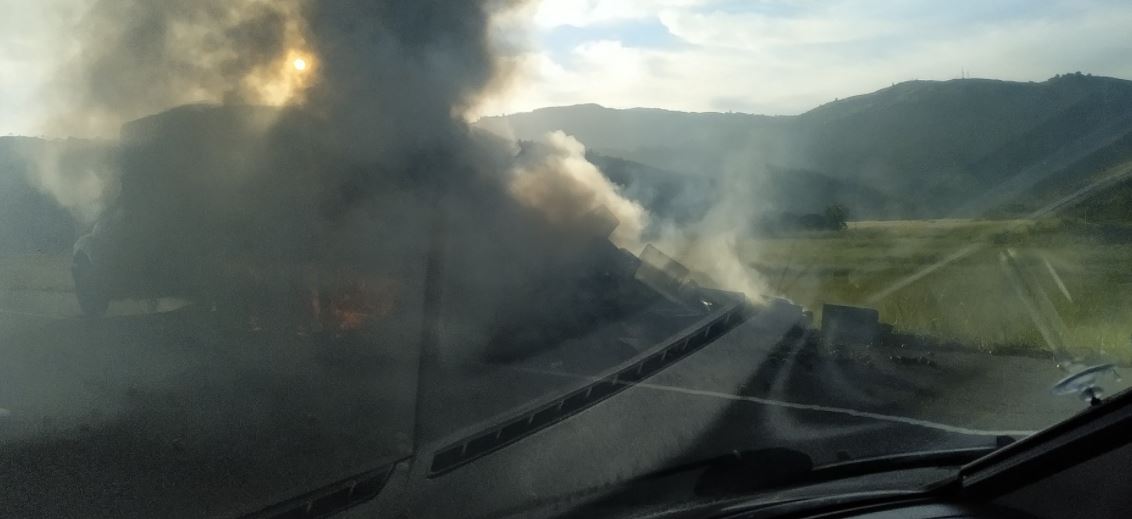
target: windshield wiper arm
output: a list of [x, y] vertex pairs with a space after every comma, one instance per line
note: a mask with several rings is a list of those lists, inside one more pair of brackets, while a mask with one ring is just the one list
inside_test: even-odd
[[767, 488], [818, 483], [883, 472], [923, 468], [960, 466], [987, 455], [1003, 446], [1009, 439], [1003, 438], [991, 446], [914, 452], [842, 461], [815, 467], [811, 458], [803, 452], [791, 449], [777, 448], [740, 451], [670, 467], [649, 473], [638, 480], [663, 478], [703, 470], [696, 483], [695, 492], [700, 495], [720, 495], [739, 494]]
[[921, 468], [952, 467], [964, 465], [989, 454], [1005, 445], [1001, 442], [992, 446], [935, 450], [887, 455], [844, 461], [817, 467], [810, 473], [807, 482], [828, 481], [869, 474]]
[[641, 480], [656, 479], [692, 472], [699, 469], [726, 468], [754, 468], [765, 471], [769, 469], [773, 472], [790, 474], [799, 472], [808, 473], [813, 470], [813, 463], [811, 458], [803, 452], [786, 448], [769, 448], [750, 450], [734, 451], [721, 455], [666, 467], [646, 474], [640, 477]]

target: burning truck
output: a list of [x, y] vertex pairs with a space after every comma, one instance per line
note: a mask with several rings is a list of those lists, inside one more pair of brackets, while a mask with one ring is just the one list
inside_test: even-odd
[[[423, 230], [400, 222], [397, 236], [389, 236], [393, 213], [408, 216], [416, 202], [389, 196], [379, 204], [366, 204], [365, 214], [349, 215], [350, 176], [358, 166], [328, 159], [316, 141], [303, 134], [316, 128], [304, 115], [269, 107], [196, 105], [181, 107], [124, 125], [116, 161], [120, 174], [118, 194], [90, 232], [78, 240], [73, 249], [72, 275], [80, 308], [88, 316], [103, 316], [112, 300], [181, 297], [204, 305], [242, 325], [259, 328], [284, 319], [292, 327], [346, 331], [363, 327], [368, 321], [392, 314], [407, 277], [395, 267], [420, 263]], [[371, 183], [389, 176], [369, 175], [370, 184], [352, 186], [380, 199], [382, 188]], [[331, 185], [343, 186], [340, 193], [326, 192]], [[296, 142], [308, 144], [302, 150], [289, 145]], [[327, 183], [327, 176], [341, 177]]]
[[[364, 160], [365, 153], [343, 149], [316, 114], [267, 107], [188, 105], [124, 125], [117, 160], [121, 174], [118, 195], [91, 232], [75, 243], [72, 270], [79, 305], [86, 316], [102, 316], [112, 300], [180, 297], [193, 301], [235, 326], [340, 333], [400, 322], [409, 329], [426, 322], [442, 296], [447, 330], [464, 341], [500, 345], [490, 355], [508, 358], [547, 342], [575, 335], [599, 322], [611, 322], [665, 299], [698, 306], [703, 302], [664, 273], [666, 257], [643, 266], [639, 258], [608, 241], [619, 221], [603, 207], [590, 210], [566, 224], [548, 221], [538, 210], [518, 203], [491, 177], [468, 171], [456, 176], [445, 170], [486, 163], [491, 170], [500, 170], [515, 157], [493, 153], [507, 146], [462, 146], [479, 154], [468, 158], [425, 149], [394, 163]], [[490, 139], [486, 136], [460, 136], [467, 139]]]

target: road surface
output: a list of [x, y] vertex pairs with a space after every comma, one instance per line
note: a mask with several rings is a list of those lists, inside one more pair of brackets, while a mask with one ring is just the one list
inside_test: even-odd
[[1050, 361], [940, 351], [921, 363], [917, 354], [880, 350], [829, 352], [788, 334], [797, 316], [766, 311], [664, 371], [566, 420], [441, 476], [429, 476], [428, 461], [454, 437], [503, 417], [532, 398], [584, 384], [610, 366], [626, 362], [695, 318], [667, 315], [667, 324], [610, 326], [520, 361], [484, 362], [466, 358], [446, 361], [422, 372], [412, 332], [391, 330], [379, 342], [275, 332], [236, 332], [215, 326], [210, 311], [172, 301], [118, 303], [106, 319], [81, 319], [65, 285], [0, 289], [0, 491], [5, 515], [26, 517], [237, 516], [358, 472], [399, 462], [402, 469], [383, 496], [421, 516], [485, 515], [623, 480], [670, 464], [741, 448], [790, 445], [810, 453], [818, 462], [835, 460], [839, 453], [861, 456], [934, 447], [981, 445], [1001, 434], [1024, 434], [1080, 410], [1081, 402], [1049, 395], [1048, 387], [1062, 375]]

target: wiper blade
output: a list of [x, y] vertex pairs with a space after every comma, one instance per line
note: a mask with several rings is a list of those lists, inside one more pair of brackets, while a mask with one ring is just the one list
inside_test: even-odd
[[996, 451], [1008, 442], [1004, 440], [993, 446], [936, 450], [896, 454], [844, 461], [821, 466], [814, 469], [809, 475], [807, 482], [829, 481], [870, 474], [921, 468], [956, 467], [969, 463]]
[[774, 475], [783, 475], [797, 473], [810, 473], [814, 468], [812, 459], [803, 452], [786, 448], [770, 448], [754, 450], [734, 451], [725, 454], [660, 469], [641, 476], [642, 480], [663, 478], [702, 469], [744, 469], [749, 468], [761, 471], [751, 475], [762, 477], [769, 471]]
[[658, 479], [703, 470], [696, 483], [695, 492], [699, 495], [711, 496], [739, 494], [771, 488], [811, 484], [891, 471], [939, 467], [958, 467], [992, 453], [1013, 439], [1003, 437], [993, 446], [913, 452], [842, 461], [814, 467], [812, 459], [803, 452], [791, 449], [779, 448], [737, 451], [720, 456], [674, 466], [649, 473], [640, 479]]

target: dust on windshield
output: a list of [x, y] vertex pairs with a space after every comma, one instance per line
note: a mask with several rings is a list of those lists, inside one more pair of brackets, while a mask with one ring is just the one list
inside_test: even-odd
[[[6, 514], [28, 517], [319, 516], [360, 504], [423, 516], [498, 515], [570, 497], [579, 503], [668, 467], [741, 449], [790, 448], [819, 464], [885, 454], [993, 445], [1038, 431], [1125, 387], [1117, 373], [1132, 360], [1132, 272], [1132, 82], [1078, 71], [1016, 81], [951, 76], [889, 83], [899, 64], [866, 83], [854, 78], [796, 96], [766, 87], [741, 100], [724, 81], [702, 96], [673, 87], [682, 51], [737, 58], [753, 51], [727, 16], [751, 16], [789, 28], [798, 20], [684, 4], [580, 13], [535, 1], [166, 2], [54, 0], [35, 7], [9, 5], [0, 66], [24, 73], [0, 78], [0, 108], [14, 115], [0, 129], [0, 221], [0, 467]], [[714, 20], [741, 35], [736, 42], [696, 29]], [[830, 42], [784, 43], [788, 30], [765, 44], [813, 51]]]

